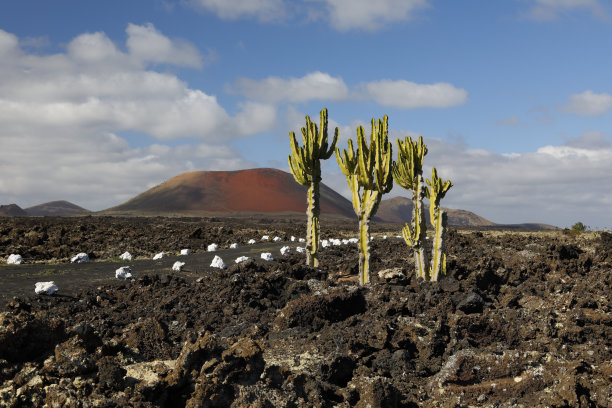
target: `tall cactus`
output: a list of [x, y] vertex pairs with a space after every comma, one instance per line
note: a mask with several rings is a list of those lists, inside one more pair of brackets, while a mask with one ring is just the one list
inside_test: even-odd
[[321, 171], [320, 160], [329, 159], [335, 150], [339, 132], [338, 128], [335, 129], [333, 142], [329, 146], [327, 133], [328, 123], [328, 113], [325, 107], [320, 113], [320, 129], [306, 116], [306, 126], [301, 128], [304, 146], [299, 146], [294, 132], [290, 132], [290, 142], [292, 154], [287, 157], [291, 171], [296, 181], [301, 185], [308, 186], [307, 211], [308, 222], [307, 226], [306, 259], [307, 265], [317, 267], [318, 263], [317, 255], [319, 247], [320, 236], [319, 217], [320, 213], [319, 202], [319, 184], [321, 180]]
[[446, 257], [444, 251], [444, 235], [447, 223], [447, 215], [445, 211], [440, 208], [440, 201], [445, 195], [448, 190], [453, 186], [450, 180], [445, 181], [438, 177], [436, 168], [433, 168], [431, 179], [426, 180], [429, 187], [427, 191], [427, 197], [430, 202], [430, 219], [434, 229], [434, 236], [432, 252], [432, 260], [429, 272], [429, 279], [434, 282], [438, 280], [440, 273], [445, 276], [446, 272]]
[[393, 166], [393, 176], [396, 183], [405, 189], [412, 190], [413, 212], [411, 224], [406, 223], [402, 231], [405, 242], [414, 250], [416, 275], [426, 280], [429, 267], [429, 262], [425, 248], [426, 236], [426, 223], [423, 199], [427, 194], [427, 188], [424, 184], [422, 172], [423, 160], [428, 151], [427, 146], [424, 145], [422, 136], [420, 136], [417, 143], [407, 136], [404, 141], [397, 139], [398, 149], [398, 157], [397, 161]]
[[342, 155], [336, 147], [336, 157], [340, 168], [347, 178], [347, 182], [352, 192], [352, 200], [354, 209], [359, 221], [359, 265], [360, 281], [362, 285], [370, 283], [371, 275], [369, 262], [370, 258], [370, 247], [369, 222], [376, 212], [383, 194], [389, 192], [393, 186], [392, 169], [392, 145], [388, 140], [388, 118], [385, 114], [382, 120], [376, 121], [372, 118], [371, 125], [372, 130], [368, 146], [362, 125], [357, 130], [357, 151], [354, 150], [352, 140], [348, 139], [348, 149], [343, 149]]

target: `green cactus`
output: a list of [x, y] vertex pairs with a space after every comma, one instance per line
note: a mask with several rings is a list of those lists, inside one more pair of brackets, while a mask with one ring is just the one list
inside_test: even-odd
[[434, 235], [432, 253], [432, 260], [429, 272], [429, 279], [433, 282], [438, 281], [439, 275], [446, 275], [446, 257], [444, 251], [444, 235], [447, 223], [447, 215], [445, 211], [440, 208], [440, 201], [445, 195], [448, 190], [453, 186], [450, 180], [445, 181], [438, 177], [436, 168], [433, 168], [431, 179], [426, 180], [429, 187], [427, 190], [427, 197], [430, 202], [430, 219], [434, 229]]
[[306, 116], [306, 126], [301, 128], [304, 146], [299, 146], [294, 132], [290, 132], [290, 142], [292, 154], [288, 156], [288, 160], [291, 172], [298, 183], [308, 187], [307, 209], [308, 225], [307, 223], [306, 262], [308, 266], [318, 267], [317, 255], [319, 247], [320, 237], [319, 217], [320, 213], [319, 202], [319, 184], [321, 180], [321, 171], [320, 160], [326, 160], [331, 156], [336, 148], [339, 131], [336, 127], [333, 142], [329, 146], [327, 133], [328, 123], [328, 115], [326, 107], [320, 113], [320, 129]]
[[362, 285], [370, 283], [371, 277], [369, 264], [370, 254], [369, 244], [370, 240], [369, 229], [369, 221], [375, 214], [384, 193], [388, 193], [393, 186], [392, 169], [392, 145], [388, 140], [388, 118], [385, 114], [382, 120], [376, 121], [372, 118], [371, 125], [372, 129], [369, 144], [367, 145], [363, 127], [361, 125], [357, 130], [357, 152], [354, 151], [352, 140], [348, 139], [348, 149], [343, 149], [342, 155], [336, 147], [336, 157], [340, 168], [347, 178], [347, 182], [352, 192], [352, 200], [354, 209], [359, 221], [359, 265], [360, 281]]
[[426, 222], [424, 212], [423, 198], [427, 196], [427, 188], [424, 184], [422, 173], [423, 160], [428, 151], [427, 146], [424, 145], [422, 136], [420, 136], [418, 142], [413, 141], [409, 136], [404, 141], [397, 139], [398, 149], [398, 157], [397, 161], [393, 166], [393, 176], [396, 183], [405, 189], [413, 191], [412, 199], [413, 203], [413, 212], [411, 225], [406, 223], [402, 231], [403, 238], [409, 246], [413, 248], [414, 252], [416, 273], [418, 277], [427, 278], [429, 263], [425, 247], [426, 237]]

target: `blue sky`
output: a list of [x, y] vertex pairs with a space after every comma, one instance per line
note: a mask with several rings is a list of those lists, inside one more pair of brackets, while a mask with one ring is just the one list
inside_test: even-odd
[[[0, 2], [0, 204], [16, 203], [24, 207], [62, 198], [96, 211], [117, 204], [181, 172], [196, 170], [227, 170], [256, 167], [276, 167], [287, 171], [288, 131], [299, 131], [306, 114], [317, 119], [319, 110], [327, 106], [332, 124], [340, 128], [342, 148], [358, 126], [387, 113], [393, 138], [422, 135], [429, 146], [426, 171], [434, 166], [455, 184], [442, 205], [469, 210], [499, 223], [543, 222], [565, 227], [579, 221], [598, 228], [612, 228], [611, 58], [612, 8], [607, 2], [595, 0], [506, 0], [502, 1], [380, 0], [373, 9], [369, 0], [258, 0], [42, 1], [21, 0]], [[346, 182], [333, 159], [324, 164], [324, 182], [348, 197]], [[395, 188], [389, 196], [410, 194]]]

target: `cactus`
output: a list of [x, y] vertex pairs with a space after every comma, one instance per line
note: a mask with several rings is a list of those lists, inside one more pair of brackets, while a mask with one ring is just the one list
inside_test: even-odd
[[426, 279], [428, 278], [429, 263], [425, 247], [426, 237], [426, 222], [424, 212], [423, 198], [427, 195], [427, 188], [424, 184], [422, 173], [423, 160], [428, 151], [427, 146], [424, 145], [422, 136], [420, 136], [418, 142], [413, 141], [409, 136], [404, 141], [397, 139], [398, 149], [398, 157], [397, 161], [393, 166], [393, 176], [396, 183], [405, 189], [413, 191], [412, 197], [413, 205], [412, 225], [406, 223], [402, 231], [403, 238], [409, 246], [413, 248], [415, 259], [415, 267], [417, 276]]
[[434, 229], [434, 235], [432, 253], [432, 260], [429, 272], [429, 279], [433, 282], [438, 281], [440, 273], [446, 275], [446, 259], [444, 251], [444, 234], [446, 229], [447, 219], [447, 213], [440, 208], [440, 201], [445, 195], [448, 190], [453, 186], [450, 180], [445, 181], [438, 177], [437, 170], [433, 167], [431, 179], [426, 180], [429, 187], [427, 191], [427, 197], [430, 202], [430, 219]]
[[294, 132], [290, 132], [290, 142], [292, 154], [288, 156], [288, 160], [291, 172], [298, 183], [308, 187], [307, 209], [308, 225], [307, 223], [306, 262], [308, 266], [318, 267], [317, 255], [319, 247], [320, 236], [319, 217], [320, 212], [319, 203], [319, 184], [321, 180], [321, 171], [320, 160], [327, 160], [335, 150], [339, 132], [336, 127], [333, 142], [329, 146], [327, 133], [328, 123], [328, 115], [326, 107], [320, 113], [320, 129], [306, 115], [306, 126], [301, 128], [304, 146], [299, 146]]
[[354, 150], [352, 140], [348, 139], [348, 149], [344, 149], [342, 155], [336, 147], [336, 157], [340, 168], [347, 178], [347, 182], [352, 192], [352, 201], [355, 212], [359, 220], [359, 265], [360, 281], [362, 285], [370, 283], [371, 277], [369, 264], [370, 254], [369, 244], [370, 240], [369, 229], [369, 222], [376, 212], [383, 194], [389, 192], [393, 186], [392, 169], [392, 144], [388, 142], [388, 119], [386, 115], [376, 122], [373, 118], [371, 124], [372, 130], [368, 146], [362, 125], [357, 130], [357, 151]]

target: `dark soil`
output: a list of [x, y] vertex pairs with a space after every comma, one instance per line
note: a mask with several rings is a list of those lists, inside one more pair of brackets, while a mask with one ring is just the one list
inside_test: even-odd
[[[410, 250], [389, 226], [374, 227], [376, 238], [372, 243], [373, 284], [365, 288], [357, 285], [357, 247], [352, 245], [325, 248], [320, 255], [321, 268], [304, 267], [300, 253], [282, 257], [275, 248], [273, 263], [258, 259], [222, 270], [209, 268], [204, 248], [214, 241], [222, 247], [265, 235], [284, 237], [303, 235], [305, 225], [241, 220], [119, 219], [85, 217], [73, 219], [0, 219], [0, 257], [19, 252], [33, 268], [48, 268], [51, 257], [58, 272], [70, 267], [64, 262], [78, 252], [87, 252], [108, 269], [110, 259], [127, 250], [146, 259], [158, 251], [195, 250], [190, 273], [171, 273], [165, 265], [144, 265], [133, 281], [102, 280], [65, 295], [41, 296], [14, 298], [0, 308], [0, 406], [17, 407], [182, 407], [487, 407], [611, 407], [612, 399], [612, 311], [609, 297], [612, 280], [612, 234], [603, 233], [574, 236], [562, 233], [506, 233], [450, 230], [447, 239], [448, 275], [437, 284], [415, 279]], [[354, 225], [324, 226], [323, 237], [354, 236]], [[388, 281], [378, 277], [378, 271], [391, 269]]]

